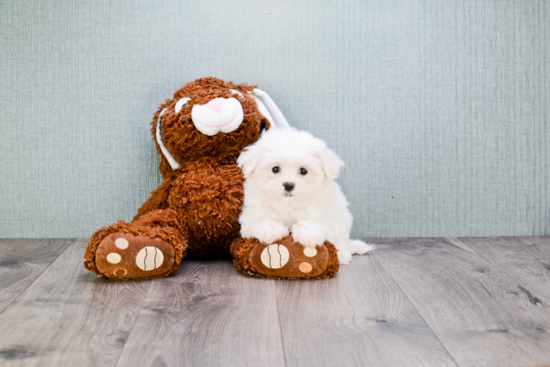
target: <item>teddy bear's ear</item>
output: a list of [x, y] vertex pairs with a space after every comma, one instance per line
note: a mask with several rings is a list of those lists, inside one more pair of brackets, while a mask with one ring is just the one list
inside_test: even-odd
[[249, 178], [250, 176], [260, 163], [262, 158], [262, 152], [266, 149], [260, 144], [253, 144], [243, 149], [237, 160], [237, 164], [239, 168], [241, 168], [243, 175], [245, 179]]
[[[163, 109], [159, 116], [157, 121], [155, 138], [164, 156], [173, 170], [176, 170], [180, 165], [168, 150], [163, 141], [163, 135], [161, 129], [162, 117], [166, 110], [167, 109]], [[189, 98], [186, 99], [189, 100]]]
[[249, 92], [250, 96], [255, 100], [258, 106], [259, 110], [262, 115], [268, 119], [272, 127], [279, 128], [287, 128], [291, 126], [289, 124], [282, 113], [278, 107], [275, 103], [267, 93], [257, 88], [256, 87], [253, 91]]

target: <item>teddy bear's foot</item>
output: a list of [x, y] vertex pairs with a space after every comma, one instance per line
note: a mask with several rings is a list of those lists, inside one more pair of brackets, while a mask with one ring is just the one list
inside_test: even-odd
[[166, 242], [158, 238], [151, 238], [147, 236], [137, 236], [130, 233], [116, 232], [107, 236], [102, 240], [97, 248], [95, 256], [95, 263], [98, 271], [107, 277], [117, 279], [132, 279], [156, 277], [163, 276], [171, 272], [174, 266], [175, 252], [173, 247]]
[[321, 247], [306, 247], [294, 241], [291, 235], [270, 245], [261, 244], [257, 239], [249, 239], [237, 238], [232, 245], [235, 266], [242, 272], [249, 275], [277, 279], [312, 279], [327, 278], [335, 275], [339, 268], [339, 263], [335, 247], [328, 240]]
[[99, 229], [93, 234], [88, 244], [84, 257], [84, 267], [100, 276], [116, 279], [138, 279], [167, 276], [176, 272], [182, 260], [186, 256], [188, 247], [187, 239], [179, 228], [174, 228], [174, 224], [169, 211], [158, 210], [142, 216], [138, 222], [128, 223], [121, 221]]

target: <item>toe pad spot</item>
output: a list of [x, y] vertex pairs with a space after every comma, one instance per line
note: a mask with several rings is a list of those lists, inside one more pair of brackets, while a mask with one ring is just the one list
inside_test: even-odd
[[127, 274], [127, 270], [122, 268], [119, 268], [117, 269], [113, 272], [115, 276], [120, 277], [122, 277]]
[[117, 253], [111, 253], [107, 255], [107, 261], [112, 264], [118, 264], [122, 259], [122, 257]]
[[303, 251], [303, 252], [306, 257], [312, 257], [316, 256], [317, 252], [317, 249], [313, 247], [305, 247]]
[[129, 242], [124, 238], [118, 238], [115, 242], [115, 244], [118, 248], [123, 249], [124, 249], [128, 248], [129, 244]]
[[303, 273], [309, 273], [311, 272], [313, 268], [311, 264], [306, 262], [304, 262], [299, 265], [299, 270]]

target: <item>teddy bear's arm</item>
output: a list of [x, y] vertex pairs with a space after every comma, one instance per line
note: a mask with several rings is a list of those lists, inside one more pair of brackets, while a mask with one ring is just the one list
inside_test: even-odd
[[154, 210], [163, 209], [167, 208], [167, 202], [172, 185], [171, 180], [167, 179], [155, 190], [151, 194], [150, 198], [144, 202], [142, 206], [138, 210], [137, 214], [135, 216], [132, 221], [133, 222], [137, 221], [140, 217]]

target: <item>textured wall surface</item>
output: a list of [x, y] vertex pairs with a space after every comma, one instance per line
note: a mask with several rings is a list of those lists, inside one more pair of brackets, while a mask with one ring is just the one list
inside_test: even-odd
[[550, 1], [431, 0], [323, 1], [138, 1], [3, 1], [0, 5], [0, 237], [88, 237], [97, 228], [119, 219], [129, 220], [161, 180], [157, 170], [158, 160], [148, 126], [157, 106], [185, 82], [210, 74], [229, 81], [256, 83], [273, 97], [291, 124], [323, 138], [347, 163], [339, 180], [347, 194], [355, 220], [353, 236], [465, 236], [550, 234], [549, 170], [550, 156]]

